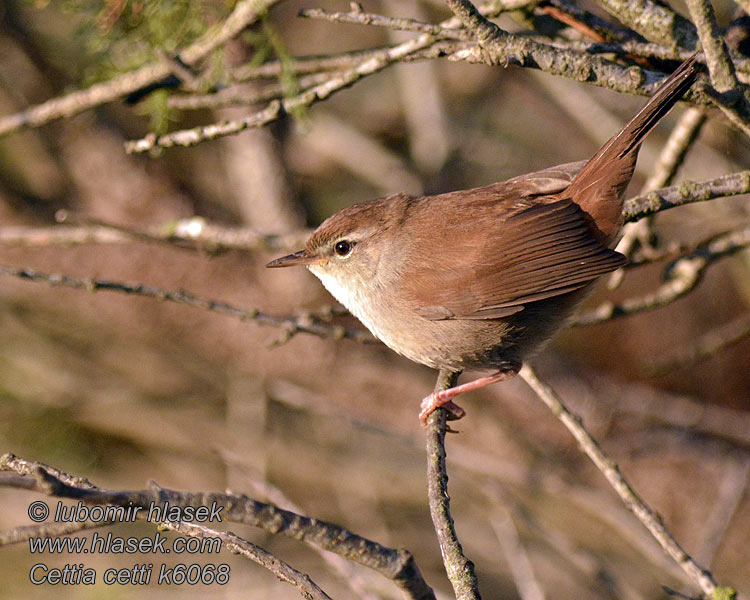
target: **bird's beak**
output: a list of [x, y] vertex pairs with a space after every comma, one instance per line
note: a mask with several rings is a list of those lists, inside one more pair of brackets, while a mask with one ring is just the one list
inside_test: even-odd
[[311, 256], [307, 254], [305, 250], [301, 250], [292, 254], [287, 255], [274, 260], [265, 265], [268, 268], [273, 268], [284, 267], [313, 264], [318, 262], [322, 259], [318, 256]]

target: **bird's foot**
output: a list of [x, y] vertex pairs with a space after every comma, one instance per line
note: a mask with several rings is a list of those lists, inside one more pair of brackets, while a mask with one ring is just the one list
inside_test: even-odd
[[448, 390], [442, 390], [431, 394], [422, 400], [420, 407], [419, 419], [423, 427], [427, 427], [427, 420], [430, 414], [437, 408], [442, 408], [446, 410], [447, 414], [446, 418], [449, 420], [457, 420], [465, 416], [466, 412], [463, 408], [451, 401], [450, 396], [446, 397], [444, 394], [456, 388], [451, 388]]
[[521, 364], [514, 364], [491, 375], [479, 378], [470, 382], [447, 389], [434, 392], [422, 400], [420, 407], [419, 419], [423, 427], [427, 427], [427, 420], [430, 414], [437, 408], [444, 408], [448, 413], [447, 420], [457, 420], [465, 416], [466, 411], [451, 400], [462, 394], [482, 388], [497, 382], [509, 379], [516, 375], [520, 369]]

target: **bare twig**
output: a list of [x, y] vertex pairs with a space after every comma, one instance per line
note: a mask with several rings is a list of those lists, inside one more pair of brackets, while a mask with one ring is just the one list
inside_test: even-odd
[[[245, 118], [175, 132], [162, 136], [150, 135], [140, 140], [129, 141], [125, 145], [126, 151], [130, 153], [144, 152], [157, 147], [190, 146], [204, 141], [238, 133], [244, 129], [263, 126], [301, 107], [307, 107], [319, 101], [327, 99], [330, 95], [352, 85], [360, 79], [378, 72], [395, 62], [407, 60], [411, 56], [418, 55], [422, 57], [442, 55], [444, 51], [439, 49], [431, 55], [420, 54], [435, 44], [439, 40], [431, 33], [423, 33], [419, 37], [402, 43], [392, 47], [370, 52], [346, 55], [347, 62], [354, 56], [354, 63], [347, 67], [339, 63], [334, 69], [346, 69], [332, 74], [328, 80], [298, 94], [298, 95], [269, 103], [267, 107]], [[435, 26], [441, 30], [455, 29], [460, 23], [454, 19], [449, 19]], [[488, 4], [490, 12], [494, 7], [507, 5], [511, 8], [528, 2], [496, 2]], [[282, 66], [280, 62], [271, 69], [275, 73], [280, 72]], [[262, 71], [263, 67], [253, 69], [256, 76]], [[241, 78], [240, 70], [236, 70], [233, 76]]]
[[[110, 224], [96, 223], [88, 225], [59, 225], [48, 227], [0, 226], [0, 245], [32, 246], [75, 245], [90, 243], [122, 244], [137, 241], [179, 242], [188, 244], [195, 249], [211, 252], [219, 252], [227, 250], [295, 250], [302, 246], [309, 235], [310, 230], [302, 230], [283, 235], [262, 234], [245, 228], [231, 228], [208, 223], [200, 217], [193, 217], [141, 230], [135, 230]], [[636, 221], [654, 213], [687, 204], [743, 194], [750, 192], [750, 170], [698, 182], [691, 181], [653, 191], [647, 194], [634, 197], [625, 202], [624, 216], [627, 221]]]
[[327, 81], [295, 96], [273, 101], [265, 108], [245, 118], [173, 132], [162, 136], [151, 134], [140, 140], [135, 140], [124, 143], [127, 153], [139, 153], [148, 151], [157, 147], [191, 146], [201, 142], [235, 134], [249, 128], [260, 127], [302, 107], [307, 107], [326, 99], [331, 95], [354, 84], [358, 80], [378, 72], [414, 52], [425, 49], [435, 42], [435, 38], [428, 34], [423, 34], [417, 38], [387, 49], [352, 68], [332, 75]]
[[284, 561], [260, 547], [232, 533], [213, 529], [191, 522], [174, 522], [166, 521], [159, 523], [159, 526], [168, 529], [193, 537], [202, 538], [219, 538], [225, 547], [233, 553], [246, 557], [274, 573], [280, 581], [290, 584], [297, 588], [306, 600], [333, 600], [308, 575], [297, 570]]
[[[171, 108], [183, 110], [215, 109], [236, 106], [246, 106], [281, 98], [286, 95], [285, 84], [278, 82], [267, 84], [258, 89], [248, 90], [247, 85], [243, 86], [234, 85], [223, 89], [215, 93], [207, 94], [190, 94], [170, 95], [166, 104]], [[322, 72], [299, 77], [295, 82], [300, 90], [309, 89], [326, 81], [331, 77], [328, 73]]]
[[496, 514], [491, 517], [490, 522], [504, 554], [506, 563], [510, 570], [521, 600], [545, 600], [546, 596], [542, 587], [534, 572], [530, 557], [520, 537], [511, 509], [496, 500], [494, 504], [494, 510]]
[[690, 292], [700, 281], [707, 268], [715, 261], [748, 247], [750, 243], [750, 226], [716, 236], [698, 246], [696, 250], [678, 259], [668, 266], [665, 272], [665, 282], [655, 291], [645, 295], [628, 299], [618, 303], [606, 302], [595, 308], [580, 315], [572, 322], [572, 326], [582, 326], [595, 324], [665, 306]]
[[[28, 526], [21, 526], [0, 532], [0, 547], [7, 545], [25, 542], [32, 538], [39, 537], [54, 537], [72, 534], [81, 531], [108, 526], [114, 523], [109, 521], [82, 521], [84, 522], [60, 523], [44, 524]], [[0, 487], [21, 487], [22, 482], [17, 486], [3, 483], [4, 481], [8, 482], [11, 480], [0, 477]]]
[[582, 449], [602, 473], [625, 504], [642, 523], [659, 543], [663, 549], [688, 575], [708, 597], [712, 597], [718, 585], [709, 571], [698, 565], [685, 551], [673, 537], [656, 513], [649, 508], [622, 475], [617, 465], [605, 455], [601, 447], [583, 426], [581, 419], [570, 411], [551, 388], [540, 380], [529, 365], [524, 365], [520, 372], [521, 376], [553, 413], [565, 426], [577, 440]]
[[[25, 128], [37, 127], [63, 117], [69, 117], [99, 105], [110, 102], [163, 79], [173, 73], [174, 61], [162, 60], [149, 64], [133, 72], [124, 74], [109, 81], [59, 97], [26, 109], [18, 113], [0, 118], [0, 137]], [[241, 0], [227, 18], [177, 55], [184, 65], [193, 66], [217, 48], [236, 36], [248, 26], [254, 22], [280, 0]]]
[[299, 333], [309, 333], [323, 338], [340, 339], [350, 339], [363, 343], [379, 343], [368, 331], [361, 329], [350, 329], [326, 323], [322, 320], [329, 315], [320, 316], [311, 313], [299, 316], [275, 316], [264, 313], [256, 309], [243, 309], [223, 302], [204, 299], [180, 290], [168, 290], [140, 284], [129, 284], [98, 279], [81, 279], [59, 274], [48, 274], [26, 269], [17, 269], [0, 267], [0, 275], [7, 275], [30, 281], [47, 283], [51, 285], [91, 291], [107, 290], [168, 301], [233, 317], [245, 321], [253, 321], [263, 325], [279, 327], [285, 330], [285, 341]]
[[31, 247], [39, 247], [59, 245], [104, 244], [122, 244], [147, 241], [145, 242], [169, 243], [192, 249], [209, 253], [218, 253], [230, 250], [255, 251], [277, 251], [296, 250], [304, 244], [311, 231], [304, 229], [281, 235], [263, 234], [247, 228], [229, 227], [208, 223], [202, 217], [192, 217], [139, 230], [106, 223], [95, 223], [80, 225], [59, 225], [44, 227], [5, 226], [0, 228], [0, 245]]
[[734, 65], [730, 57], [728, 49], [721, 34], [711, 3], [707, 0], [686, 0], [688, 8], [697, 28], [706, 58], [712, 85], [716, 93], [710, 96], [730, 120], [750, 137], [750, 103], [745, 96], [736, 75]]
[[367, 25], [387, 28], [394, 30], [407, 31], [430, 34], [436, 37], [448, 37], [454, 39], [466, 41], [473, 39], [473, 34], [462, 28], [448, 28], [441, 25], [422, 22], [414, 19], [390, 17], [373, 13], [359, 12], [333, 12], [314, 8], [300, 10], [298, 16], [306, 18], [322, 20], [339, 23]]
[[[684, 112], [662, 149], [656, 164], [646, 182], [641, 190], [641, 194], [647, 194], [670, 184], [676, 174], [688, 151], [692, 146], [706, 120], [705, 112], [699, 109], [691, 108]], [[644, 248], [650, 246], [651, 229], [652, 221], [647, 217], [636, 222], [626, 225], [622, 238], [618, 244], [616, 250], [629, 257], [637, 241]], [[625, 270], [621, 269], [612, 274], [608, 283], [610, 289], [616, 288], [622, 280]]]
[[[474, 564], [466, 558], [456, 533], [450, 510], [450, 500], [447, 489], [448, 476], [446, 469], [445, 437], [446, 431], [446, 411], [442, 408], [434, 411], [429, 417], [427, 429], [427, 457], [428, 465], [427, 472], [428, 496], [430, 511], [448, 577], [453, 587], [457, 600], [480, 599], [478, 584], [474, 571]], [[441, 369], [436, 383], [435, 390], [447, 389], [454, 386], [460, 373]]]
[[101, 489], [87, 482], [87, 486], [76, 486], [77, 479], [37, 462], [27, 461], [10, 454], [0, 457], [0, 471], [12, 471], [23, 476], [24, 482], [0, 481], [0, 485], [34, 490], [52, 496], [76, 499], [88, 504], [146, 508], [163, 507], [168, 503], [170, 507], [221, 507], [221, 521], [249, 524], [274, 534], [280, 534], [303, 541], [307, 541], [374, 570], [393, 581], [413, 600], [434, 600], [434, 594], [422, 577], [411, 553], [386, 547], [348, 531], [335, 524], [303, 516], [239, 494], [193, 493], [171, 490], [152, 484], [150, 490], [122, 491]]
[[[281, 61], [273, 60], [258, 66], [251, 64], [234, 67], [230, 72], [230, 81], [239, 82], [261, 79], [274, 79], [279, 77], [283, 68], [284, 72], [297, 75], [316, 74], [353, 68], [358, 65], [371, 59], [380, 57], [389, 47], [378, 47], [370, 49], [350, 51], [341, 53], [321, 56], [301, 56], [288, 61], [284, 61], [283, 67]], [[427, 48], [403, 57], [400, 62], [407, 62], [444, 56], [460, 49], [464, 44], [460, 42], [450, 41], [440, 41]]]
[[635, 221], [651, 214], [690, 203], [706, 201], [721, 197], [726, 197], [743, 194], [750, 192], [750, 171], [742, 171], [701, 182], [684, 182], [678, 185], [658, 190], [629, 199], [624, 203], [623, 214], [626, 222]]
[[718, 327], [701, 336], [691, 345], [686, 348], [682, 348], [678, 353], [666, 360], [658, 363], [651, 368], [651, 374], [656, 376], [663, 375], [713, 356], [718, 352], [750, 336], [750, 315], [745, 314]]
[[685, 0], [698, 31], [705, 56], [712, 84], [716, 91], [723, 93], [733, 90], [738, 87], [734, 66], [730, 57], [728, 49], [723, 39], [710, 0]]

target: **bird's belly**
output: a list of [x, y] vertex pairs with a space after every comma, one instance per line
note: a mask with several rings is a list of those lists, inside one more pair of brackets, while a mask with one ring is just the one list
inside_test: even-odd
[[311, 268], [312, 272], [319, 278], [328, 291], [356, 317], [379, 339], [394, 351], [416, 362], [435, 368], [447, 368], [458, 370], [468, 367], [481, 368], [493, 368], [506, 361], [518, 359], [511, 320], [505, 319], [480, 321], [452, 320], [435, 321], [426, 319], [415, 312], [399, 305], [391, 296], [389, 288], [379, 289], [377, 301], [362, 291], [363, 286], [343, 286], [337, 279], [326, 273], [317, 272]]

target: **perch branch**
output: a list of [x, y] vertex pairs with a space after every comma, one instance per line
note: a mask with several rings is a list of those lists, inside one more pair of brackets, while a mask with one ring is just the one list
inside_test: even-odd
[[[427, 428], [427, 475], [429, 507], [447, 574], [455, 593], [457, 600], [471, 600], [480, 598], [473, 562], [466, 558], [455, 530], [453, 519], [450, 512], [450, 500], [447, 489], [448, 477], [446, 467], [445, 438], [447, 428], [446, 423], [446, 412], [443, 408], [435, 410], [429, 417]], [[441, 370], [436, 383], [435, 390], [447, 389], [455, 385], [460, 372]]]

